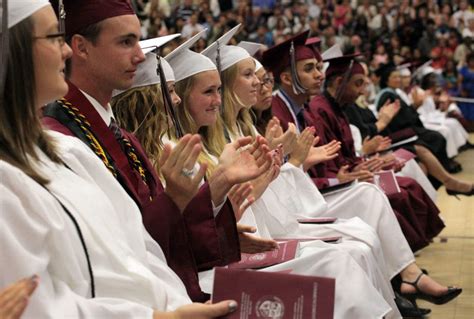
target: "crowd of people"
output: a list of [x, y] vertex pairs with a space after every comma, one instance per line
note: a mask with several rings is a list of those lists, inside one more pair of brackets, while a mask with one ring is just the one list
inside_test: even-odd
[[358, 52], [363, 53], [370, 72], [375, 78], [375, 72], [381, 64], [392, 62], [397, 65], [408, 63], [414, 68], [431, 59], [432, 66], [440, 77], [441, 86], [450, 96], [467, 98], [458, 102], [464, 116], [470, 121], [474, 121], [474, 87], [472, 83], [474, 67], [469, 65], [470, 55], [473, 51], [474, 23], [474, 12], [470, 2], [466, 0], [449, 1], [417, 0], [392, 1], [348, 0], [337, 1], [309, 0], [290, 1], [202, 0], [198, 1], [188, 0], [177, 1], [161, 0], [135, 0], [134, 4], [143, 25], [142, 32], [148, 38], [176, 33], [182, 33], [181, 41], [206, 28], [206, 33], [196, 46], [196, 50], [200, 51], [238, 23], [242, 23], [242, 29], [236, 37], [236, 41], [245, 40], [264, 44], [263, 50], [281, 42], [291, 36], [309, 29], [310, 35], [320, 37], [322, 51], [337, 43], [342, 47], [344, 52]]
[[[473, 196], [474, 184], [454, 176], [462, 168], [454, 156], [471, 146], [467, 139], [468, 116], [449, 94], [447, 66], [440, 63], [449, 50], [437, 50], [457, 32], [469, 37], [470, 6], [461, 0], [457, 8], [440, 4], [403, 2], [399, 7], [387, 0], [380, 6], [343, 1], [337, 4], [258, 1], [252, 3], [227, 1], [171, 4], [166, 1], [92, 0], [2, 0], [2, 44], [0, 124], [0, 318], [219, 318], [240, 309], [235, 299], [210, 304], [215, 269], [240, 261], [242, 253], [253, 254], [275, 250], [283, 239], [301, 238], [295, 258], [260, 270], [277, 273], [290, 269], [293, 274], [335, 278], [334, 318], [378, 318], [425, 317], [431, 310], [417, 307], [418, 298], [442, 305], [462, 294], [462, 288], [439, 283], [415, 261], [414, 253], [428, 246], [445, 226], [436, 203], [436, 189], [443, 185], [450, 196]], [[384, 189], [376, 181], [388, 171], [397, 190]], [[301, 218], [335, 217], [330, 224], [298, 223]], [[461, 69], [460, 90], [467, 90], [468, 75]], [[341, 238], [336, 244], [316, 239], [327, 236]], [[472, 61], [466, 46], [462, 63]], [[398, 150], [413, 157], [404, 160], [396, 155]]]

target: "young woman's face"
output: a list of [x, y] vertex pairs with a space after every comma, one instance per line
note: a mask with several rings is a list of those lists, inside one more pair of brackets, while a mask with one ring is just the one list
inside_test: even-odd
[[195, 75], [194, 83], [187, 98], [187, 108], [196, 123], [198, 127], [208, 126], [215, 123], [219, 114], [221, 103], [221, 97], [220, 93], [221, 83], [219, 74], [215, 69], [210, 71], [205, 71]]
[[[34, 73], [36, 85], [36, 104], [40, 106], [59, 98], [65, 95], [68, 90], [68, 86], [65, 80], [64, 72], [66, 59], [70, 57], [72, 52], [70, 47], [64, 43], [64, 36], [59, 34], [58, 27], [58, 22], [51, 6], [46, 6], [32, 15], [33, 23], [33, 53]], [[59, 35], [54, 37], [43, 38], [52, 35]]]
[[168, 81], [167, 84], [168, 90], [170, 94], [172, 101], [173, 107], [174, 107], [178, 106], [181, 102], [181, 98], [178, 95], [175, 90], [175, 82], [173, 81]]
[[259, 111], [263, 111], [271, 107], [272, 97], [272, 92], [273, 88], [274, 80], [272, 75], [266, 72], [264, 68], [260, 68], [256, 73], [257, 76], [260, 82], [257, 92], [257, 101], [253, 108]]
[[233, 91], [237, 96], [244, 107], [250, 107], [256, 104], [257, 100], [257, 88], [260, 83], [255, 73], [255, 63], [253, 58], [249, 57], [237, 63], [237, 69], [238, 67], [237, 75], [233, 87]]
[[393, 71], [390, 75], [387, 82], [388, 87], [393, 88], [400, 88], [401, 84], [401, 77], [399, 72], [397, 71]]

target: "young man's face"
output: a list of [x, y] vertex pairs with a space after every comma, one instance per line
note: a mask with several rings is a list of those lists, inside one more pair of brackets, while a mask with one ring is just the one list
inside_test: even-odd
[[96, 82], [96, 85], [101, 87], [106, 90], [111, 90], [115, 89], [124, 90], [129, 88], [132, 84], [134, 79], [138, 64], [144, 61], [145, 57], [138, 43], [141, 34], [139, 21], [136, 15], [123, 15], [103, 20], [100, 33], [95, 43], [87, 41], [85, 45], [87, 50], [87, 68], [90, 73], [90, 80]]
[[345, 86], [342, 91], [341, 100], [342, 103], [347, 105], [352, 104], [356, 101], [359, 96], [363, 94], [366, 87], [367, 82], [365, 80], [365, 74], [356, 74], [351, 76], [349, 80]]
[[296, 66], [298, 76], [302, 85], [308, 90], [307, 95], [310, 96], [316, 95], [320, 93], [323, 80], [324, 80], [324, 72], [322, 72], [322, 63], [315, 58], [314, 58], [297, 61]]

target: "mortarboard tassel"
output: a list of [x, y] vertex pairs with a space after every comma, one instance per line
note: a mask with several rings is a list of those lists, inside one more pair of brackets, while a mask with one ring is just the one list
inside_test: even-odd
[[59, 20], [59, 32], [65, 32], [65, 25], [66, 13], [64, 7], [63, 0], [59, 0], [58, 4]]
[[[221, 64], [220, 45], [219, 40], [216, 40], [216, 46], [217, 44], [216, 53], [216, 65], [221, 81], [221, 90], [220, 95], [221, 93], [221, 101], [223, 101], [223, 94], [224, 90], [221, 73]], [[224, 114], [223, 103], [221, 103], [221, 116], [225, 115]]]
[[337, 91], [336, 94], [336, 101], [339, 105], [342, 97], [342, 92], [344, 91], [347, 84], [350, 78], [351, 72], [352, 74], [352, 69], [354, 64], [354, 60], [351, 60], [348, 68], [345, 73], [342, 81], [340, 86], [339, 86]]
[[297, 95], [306, 93], [307, 89], [302, 85], [299, 79], [296, 68], [296, 64], [295, 53], [294, 44], [292, 41], [290, 49], [290, 66], [291, 72], [290, 70], [292, 81], [292, 86], [294, 94], [298, 94]]
[[[157, 75], [159, 76], [164, 105], [167, 119], [171, 118], [171, 120], [175, 129], [176, 136], [178, 139], [184, 136], [182, 129], [176, 114], [173, 106], [171, 97], [168, 89], [167, 84], [166, 78], [163, 70], [160, 57], [157, 54]], [[168, 125], [169, 128], [169, 122]]]
[[2, 15], [1, 34], [1, 41], [0, 56], [1, 60], [0, 67], [0, 100], [3, 105], [3, 96], [5, 88], [5, 83], [7, 70], [8, 58], [9, 40], [8, 17], [8, 1], [2, 0], [0, 6], [2, 10]]

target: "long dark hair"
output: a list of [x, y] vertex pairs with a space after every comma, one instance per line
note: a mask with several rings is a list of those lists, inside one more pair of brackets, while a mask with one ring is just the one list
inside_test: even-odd
[[38, 156], [35, 150], [35, 146], [39, 147], [46, 155], [54, 161], [60, 163], [61, 161], [56, 154], [50, 139], [44, 132], [42, 128], [39, 115], [40, 111], [35, 104], [36, 90], [33, 55], [33, 19], [29, 17], [16, 25], [9, 30], [9, 48], [4, 95], [0, 108], [0, 159], [5, 161], [17, 167], [36, 181], [44, 185], [48, 182], [32, 165], [31, 159], [38, 160]]

